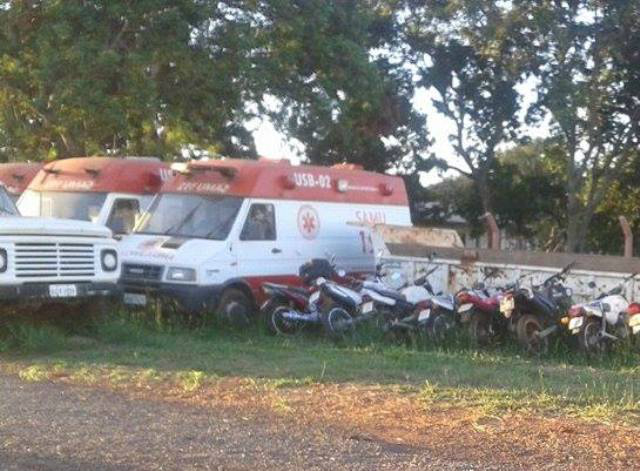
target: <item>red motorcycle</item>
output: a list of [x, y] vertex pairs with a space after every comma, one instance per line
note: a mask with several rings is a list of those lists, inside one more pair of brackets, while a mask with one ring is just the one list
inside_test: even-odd
[[469, 336], [474, 343], [479, 346], [485, 346], [492, 343], [503, 335], [507, 330], [507, 322], [500, 312], [500, 300], [503, 294], [503, 289], [497, 289], [490, 291], [481, 286], [474, 289], [460, 291], [456, 295], [457, 303], [458, 307], [457, 312], [461, 323], [468, 326]]

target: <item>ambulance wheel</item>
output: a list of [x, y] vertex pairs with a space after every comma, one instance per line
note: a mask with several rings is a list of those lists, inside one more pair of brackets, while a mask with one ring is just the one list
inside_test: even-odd
[[223, 320], [235, 326], [247, 326], [250, 322], [253, 309], [253, 304], [250, 298], [241, 289], [235, 288], [226, 288], [223, 292], [218, 305], [217, 312], [219, 317]]

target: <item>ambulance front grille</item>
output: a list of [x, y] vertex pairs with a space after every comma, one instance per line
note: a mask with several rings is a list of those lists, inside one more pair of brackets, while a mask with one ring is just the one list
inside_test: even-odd
[[15, 267], [15, 274], [17, 278], [58, 278], [91, 277], [95, 276], [95, 249], [92, 243], [36, 243], [16, 243], [14, 259]]
[[162, 276], [163, 266], [140, 264], [123, 264], [122, 271], [123, 278], [134, 281], [160, 281]]

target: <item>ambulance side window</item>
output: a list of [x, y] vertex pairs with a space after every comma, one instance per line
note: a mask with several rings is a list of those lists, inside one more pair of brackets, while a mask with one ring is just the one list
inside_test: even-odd
[[240, 236], [240, 241], [271, 241], [276, 240], [275, 210], [272, 204], [253, 203], [250, 208], [242, 230]]
[[140, 214], [140, 210], [139, 201], [135, 199], [115, 199], [112, 209], [107, 222], [107, 226], [116, 234], [129, 234], [134, 228], [136, 221]]

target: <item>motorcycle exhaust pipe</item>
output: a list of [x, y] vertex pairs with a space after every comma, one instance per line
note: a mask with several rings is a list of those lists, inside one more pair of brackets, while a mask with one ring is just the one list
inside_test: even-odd
[[537, 336], [540, 338], [544, 338], [556, 332], [559, 328], [557, 325], [554, 325], [550, 327], [541, 331], [537, 332]]
[[314, 321], [319, 320], [317, 315], [303, 315], [295, 311], [288, 311], [282, 315], [284, 319], [291, 321], [316, 322]]

